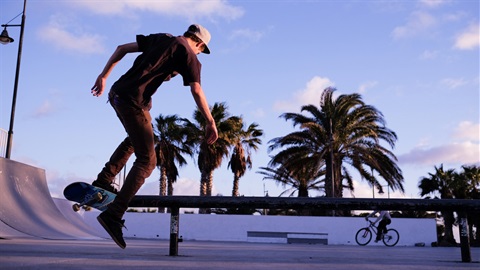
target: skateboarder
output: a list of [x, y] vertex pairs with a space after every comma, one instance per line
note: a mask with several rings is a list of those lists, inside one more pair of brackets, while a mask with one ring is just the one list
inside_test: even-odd
[[104, 91], [106, 80], [114, 67], [127, 53], [141, 52], [135, 60], [131, 68], [113, 84], [108, 95], [108, 99], [129, 136], [116, 149], [92, 185], [116, 192], [112, 185], [113, 179], [125, 165], [132, 153], [136, 154], [136, 159], [124, 183], [115, 200], [109, 205], [108, 209], [100, 214], [97, 219], [120, 248], [125, 248], [126, 244], [123, 238], [122, 228], [124, 223], [123, 216], [126, 211], [131, 200], [153, 171], [156, 165], [156, 157], [154, 149], [154, 134], [149, 111], [152, 103], [151, 98], [161, 84], [178, 74], [182, 77], [184, 86], [189, 86], [193, 97], [198, 108], [206, 120], [205, 139], [209, 144], [213, 144], [218, 138], [218, 134], [216, 126], [200, 83], [201, 64], [196, 56], [200, 53], [210, 54], [208, 46], [211, 36], [207, 29], [200, 25], [192, 24], [182, 36], [175, 36], [167, 34], [136, 35], [136, 42], [129, 43], [118, 46], [106, 64], [103, 70], [96, 80], [90, 92], [95, 96], [100, 96]]

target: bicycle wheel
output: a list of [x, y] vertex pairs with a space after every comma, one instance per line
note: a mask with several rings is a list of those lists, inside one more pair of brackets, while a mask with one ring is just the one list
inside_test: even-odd
[[384, 234], [383, 239], [383, 243], [387, 246], [391, 247], [395, 246], [398, 242], [400, 237], [398, 231], [394, 229], [388, 229], [386, 234]]
[[361, 228], [356, 234], [355, 239], [358, 245], [364, 246], [368, 244], [371, 240], [372, 238], [372, 234], [371, 230], [367, 227], [365, 228]]

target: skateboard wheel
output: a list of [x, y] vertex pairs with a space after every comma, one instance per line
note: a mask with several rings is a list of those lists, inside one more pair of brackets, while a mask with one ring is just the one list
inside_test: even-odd
[[81, 208], [79, 204], [76, 204], [72, 205], [73, 210], [76, 212], [78, 212], [80, 209]]
[[101, 193], [99, 192], [98, 191], [95, 195], [95, 197], [97, 201], [101, 201], [103, 197]]

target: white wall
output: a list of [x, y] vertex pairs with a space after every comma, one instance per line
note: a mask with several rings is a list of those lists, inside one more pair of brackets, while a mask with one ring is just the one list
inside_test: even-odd
[[[308, 233], [328, 233], [328, 245], [356, 245], [355, 235], [359, 228], [366, 226], [365, 218], [357, 217], [314, 217], [278, 216], [230, 215], [214, 215], [180, 214], [180, 223], [179, 235], [185, 240], [220, 241], [253, 241], [247, 238], [247, 231], [287, 232]], [[170, 215], [154, 213], [126, 213], [125, 218], [128, 230], [124, 230], [124, 237], [170, 239]], [[436, 224], [435, 219], [394, 218], [388, 228], [394, 228], [400, 233], [400, 240], [397, 246], [412, 246], [423, 241], [427, 246], [436, 241]], [[103, 230], [95, 219], [99, 212], [85, 212], [84, 217], [86, 222], [98, 230]], [[372, 242], [368, 245], [384, 245], [381, 243], [376, 244]], [[271, 239], [273, 243], [276, 239]], [[269, 238], [265, 238], [264, 242]]]

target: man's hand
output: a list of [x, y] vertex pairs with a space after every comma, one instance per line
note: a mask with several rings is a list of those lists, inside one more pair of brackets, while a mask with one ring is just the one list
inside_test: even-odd
[[211, 145], [212, 144], [218, 139], [218, 132], [215, 124], [214, 122], [211, 124], [207, 124], [206, 128], [206, 132], [205, 136], [207, 143]]
[[102, 76], [98, 76], [93, 87], [92, 86], [91, 92], [93, 95], [98, 97], [102, 95], [104, 91], [105, 88], [106, 78], [105, 78]]

